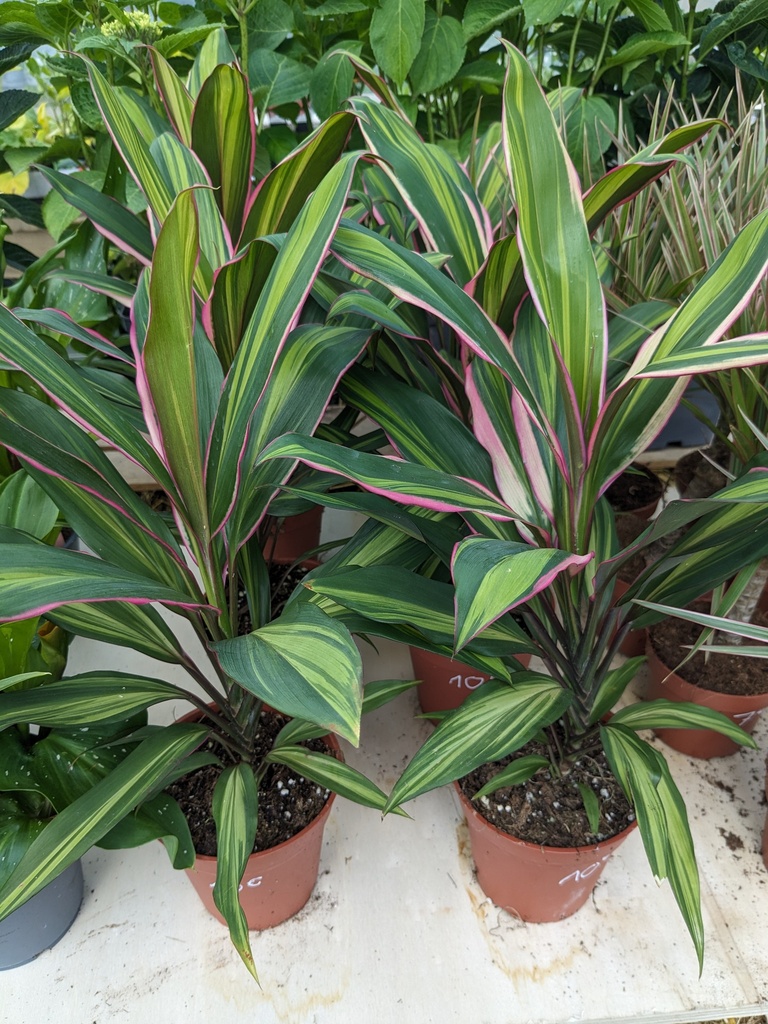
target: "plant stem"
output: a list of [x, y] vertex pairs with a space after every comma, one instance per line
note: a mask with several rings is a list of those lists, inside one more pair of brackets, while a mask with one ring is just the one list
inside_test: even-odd
[[693, 43], [693, 34], [697, 0], [689, 0], [689, 9], [686, 24], [686, 32], [687, 42], [684, 48], [683, 59], [683, 63], [681, 71], [680, 95], [683, 102], [687, 99], [688, 91], [688, 69], [690, 53]]
[[613, 23], [618, 8], [618, 4], [611, 11], [607, 19], [598, 55], [587, 92], [587, 97], [592, 97], [597, 83], [602, 74], [603, 69], [601, 65], [605, 55]]
[[571, 40], [569, 51], [569, 57], [566, 78], [566, 86], [572, 85], [572, 80], [575, 62], [575, 57], [579, 32], [588, 8], [590, 0], [585, 0], [578, 14]]

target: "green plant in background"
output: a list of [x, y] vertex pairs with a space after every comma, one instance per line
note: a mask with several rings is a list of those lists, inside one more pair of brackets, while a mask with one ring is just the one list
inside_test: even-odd
[[[60, 328], [66, 314], [0, 309], [0, 352], [7, 363], [34, 381], [54, 407], [16, 389], [0, 390], [0, 438], [56, 503], [96, 557], [37, 546], [17, 530], [3, 533], [0, 621], [15, 621], [41, 613], [77, 634], [131, 648], [186, 670], [188, 685], [105, 672], [85, 684], [69, 680], [23, 692], [5, 721], [35, 721], [47, 727], [108, 722], [123, 708], [139, 710], [180, 697], [202, 712], [201, 724], [174, 724], [141, 737], [123, 761], [45, 827], [0, 892], [0, 914], [6, 915], [118, 824], [122, 845], [168, 835], [175, 866], [190, 866], [194, 854], [186, 825], [177, 812], [136, 825], [132, 812], [200, 762], [194, 751], [210, 736], [227, 752], [214, 803], [218, 850], [217, 902], [240, 954], [255, 974], [237, 892], [257, 826], [259, 781], [270, 763], [289, 764], [309, 779], [370, 806], [383, 807], [386, 797], [373, 784], [334, 757], [305, 750], [300, 741], [332, 731], [356, 744], [362, 704], [360, 657], [347, 629], [312, 605], [287, 605], [274, 620], [268, 572], [257, 531], [292, 467], [284, 463], [255, 464], [264, 446], [291, 427], [316, 428], [343, 372], [358, 357], [371, 332], [367, 326], [328, 323], [310, 295], [345, 207], [359, 157], [341, 155], [354, 118], [345, 113], [323, 125], [294, 156], [253, 187], [254, 121], [248, 84], [238, 68], [214, 62], [201, 82], [195, 101], [164, 59], [156, 57], [159, 93], [168, 101], [172, 127], [153, 135], [128, 94], [115, 91], [95, 68], [90, 69], [102, 115], [151, 209], [156, 243], [144, 221], [82, 184], [75, 191], [101, 229], [120, 242], [145, 268], [132, 295], [131, 344], [140, 408], [135, 415], [96, 377], [65, 358], [43, 338], [51, 314]], [[105, 441], [143, 468], [167, 495], [178, 531], [136, 497], [92, 437]], [[258, 721], [264, 703], [294, 718], [264, 756], [255, 756]], [[204, 646], [205, 664], [197, 663], [155, 608], [158, 603], [185, 621]], [[375, 686], [367, 698], [373, 707], [410, 683]]]
[[[762, 338], [721, 340], [764, 275], [768, 261], [768, 214], [760, 214], [740, 234], [678, 309], [646, 324], [647, 310], [631, 310], [607, 327], [605, 302], [588, 231], [598, 218], [652, 179], [662, 160], [649, 154], [615, 171], [583, 198], [546, 101], [522, 55], [510, 47], [505, 99], [503, 154], [514, 192], [517, 229], [485, 257], [482, 276], [460, 265], [479, 229], [467, 183], [426, 150], [416, 159], [407, 132], [397, 181], [417, 221], [452, 258], [446, 271], [357, 224], [342, 221], [331, 247], [342, 263], [391, 294], [385, 325], [409, 303], [428, 311], [455, 331], [464, 348], [467, 393], [473, 417], [471, 432], [443, 404], [382, 374], [355, 368], [346, 377], [341, 391], [384, 428], [397, 454], [388, 458], [360, 453], [294, 434], [272, 442], [260, 460], [297, 459], [344, 476], [441, 524], [447, 512], [464, 520], [448, 555], [455, 606], [455, 652], [513, 612], [519, 619], [518, 636], [540, 656], [546, 671], [519, 671], [511, 664], [441, 723], [406, 768], [389, 798], [391, 807], [511, 753], [537, 735], [545, 735], [551, 756], [519, 762], [494, 780], [497, 786], [520, 782], [543, 770], [559, 779], [584, 751], [602, 750], [633, 808], [653, 873], [669, 881], [702, 962], [703, 940], [696, 861], [683, 802], [663, 757], [638, 736], [643, 729], [661, 726], [713, 727], [747, 744], [752, 742], [723, 716], [662, 701], [622, 708], [605, 721], [638, 667], [636, 660], [614, 669], [613, 657], [630, 627], [655, 620], [637, 601], [680, 606], [751, 564], [768, 549], [766, 472], [756, 471], [706, 502], [670, 505], [632, 546], [618, 551], [604, 491], [659, 432], [691, 374], [766, 360]], [[411, 594], [419, 592], [439, 613], [445, 584], [421, 579], [398, 563], [356, 570], [353, 559], [318, 570], [305, 584], [326, 611], [341, 606], [367, 622], [409, 623]], [[641, 549], [687, 522], [691, 529], [617, 601], [613, 593], [617, 571]], [[586, 808], [592, 831], [607, 833], [596, 793]], [[505, 307], [514, 313], [509, 334], [500, 325]]]

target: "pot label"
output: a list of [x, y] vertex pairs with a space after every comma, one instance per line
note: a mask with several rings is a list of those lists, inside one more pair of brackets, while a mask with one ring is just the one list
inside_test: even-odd
[[[263, 880], [263, 876], [255, 876], [245, 881], [247, 882], [239, 884], [238, 891], [241, 892], [245, 887], [250, 888], [255, 888], [260, 886]], [[209, 888], [213, 889], [215, 885], [215, 881], [209, 884]]]
[[455, 685], [460, 689], [463, 687], [469, 690], [474, 690], [487, 680], [485, 676], [463, 676], [459, 674], [452, 677], [448, 680], [449, 685]]
[[747, 712], [737, 713], [733, 715], [733, 718], [736, 723], [742, 727], [758, 718], [763, 709], [758, 709]]
[[597, 871], [599, 871], [603, 865], [610, 857], [611, 853], [609, 852], [600, 859], [584, 868], [575, 870], [575, 871], [559, 880], [559, 885], [569, 884], [567, 883], [577, 884], [587, 879]]

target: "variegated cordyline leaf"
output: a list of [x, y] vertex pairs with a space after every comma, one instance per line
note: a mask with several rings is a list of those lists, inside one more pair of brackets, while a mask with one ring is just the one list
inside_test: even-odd
[[269, 382], [274, 363], [312, 286], [315, 277], [324, 259], [345, 204], [358, 157], [353, 155], [338, 162], [321, 182], [294, 222], [281, 248], [258, 300], [227, 377], [212, 433], [206, 472], [211, 522], [214, 533], [224, 524], [237, 498], [242, 459], [254, 407]]
[[447, 324], [473, 352], [497, 366], [521, 392], [531, 404], [535, 405], [533, 392], [510, 353], [507, 340], [473, 300], [454, 282], [424, 258], [346, 219], [339, 227], [333, 240], [332, 249], [341, 261], [358, 273], [384, 285], [397, 297], [433, 314]]
[[581, 424], [573, 424], [579, 433], [590, 428], [599, 414], [604, 395], [607, 352], [607, 324], [602, 289], [591, 246], [577, 175], [564, 147], [549, 105], [523, 55], [508, 45], [508, 67], [504, 93], [504, 150], [513, 187], [518, 222], [517, 237], [531, 295], [564, 362], [562, 368], [575, 395]]
[[158, 236], [149, 285], [150, 313], [147, 334], [138, 367], [137, 384], [142, 400], [146, 420], [158, 450], [162, 452], [178, 489], [192, 530], [205, 548], [210, 537], [203, 468], [194, 341], [195, 307], [192, 285], [198, 254], [198, 222], [193, 193], [188, 191], [180, 194], [169, 212]]
[[668, 377], [675, 377], [714, 372], [720, 372], [768, 363], [768, 333], [764, 333], [731, 339], [708, 345], [694, 352], [678, 352], [653, 361], [652, 366], [636, 375], [641, 378]]
[[219, 64], [237, 64], [237, 58], [229, 43], [225, 29], [221, 26], [217, 28], [207, 36], [196, 56], [189, 74], [187, 84], [188, 91], [193, 98], [197, 97], [204, 82]]
[[192, 120], [191, 147], [206, 169], [215, 192], [214, 197], [232, 239], [238, 240], [242, 230], [244, 213], [249, 195], [256, 147], [254, 114], [252, 97], [246, 76], [236, 68], [223, 64], [218, 66], [203, 84], [196, 100]]
[[383, 159], [383, 170], [389, 175], [410, 211], [416, 217], [421, 233], [430, 249], [451, 255], [446, 268], [460, 285], [465, 286], [475, 274], [485, 258], [490, 242], [484, 212], [467, 177], [457, 163], [447, 168], [441, 151], [424, 143], [409, 123], [379, 103], [362, 98], [352, 100], [354, 111], [360, 115], [360, 127], [370, 149]]
[[149, 47], [156, 84], [168, 116], [182, 143], [187, 146], [191, 146], [191, 127], [193, 107], [193, 101], [183, 81], [179, 77], [165, 58], [154, 47]]
[[539, 548], [515, 542], [472, 536], [457, 544], [452, 561], [452, 571], [456, 589], [456, 647], [457, 651], [506, 612], [518, 606], [548, 587], [561, 572], [576, 570], [591, 561], [593, 554], [577, 555], [549, 547]]
[[56, 404], [77, 422], [122, 452], [172, 493], [174, 489], [169, 476], [161, 460], [139, 431], [134, 428], [105, 401], [96, 388], [71, 366], [68, 361], [40, 339], [5, 307], [0, 304], [0, 354], [16, 368], [28, 374]]
[[14, 621], [45, 613], [59, 606], [75, 602], [126, 601], [142, 604], [156, 602], [188, 609], [210, 608], [195, 595], [166, 586], [154, 580], [82, 553], [26, 543], [14, 543], [13, 532], [1, 529], [0, 537], [3, 541], [3, 568], [0, 580], [0, 621]]
[[123, 721], [129, 715], [165, 700], [178, 698], [182, 693], [178, 687], [163, 681], [117, 672], [94, 672], [70, 677], [60, 682], [4, 694], [0, 699], [0, 731], [11, 724], [34, 722], [42, 726], [79, 726], [93, 722]]
[[159, 661], [174, 664], [189, 662], [177, 639], [159, 613], [150, 605], [137, 605], [120, 602], [103, 602], [105, 603], [62, 605], [46, 616], [56, 624], [75, 635], [135, 650]]
[[647, 370], [652, 372], [657, 361], [682, 356], [696, 358], [701, 349], [716, 349], [715, 345], [742, 312], [768, 268], [768, 210], [751, 221], [726, 249], [667, 323], [656, 330], [641, 348], [620, 386], [607, 398], [605, 408], [590, 441], [589, 487], [602, 491], [657, 435], [671, 414], [686, 383], [686, 379], [640, 378]]
[[152, 237], [146, 223], [112, 197], [102, 193], [72, 175], [62, 173], [41, 165], [39, 170], [61, 196], [74, 207], [86, 216], [103, 235], [118, 246], [121, 250], [129, 252], [144, 265], [150, 261], [152, 253]]
[[258, 462], [278, 458], [299, 459], [314, 468], [344, 476], [367, 489], [390, 498], [437, 511], [473, 512], [502, 520], [513, 519], [513, 513], [491, 492], [478, 483], [438, 471], [418, 464], [356, 451], [306, 436], [287, 434], [270, 444], [259, 458]]
[[0, 891], [0, 917], [6, 916], [34, 895], [91, 847], [115, 825], [151, 794], [172, 768], [193, 751], [208, 733], [206, 727], [189, 724], [175, 724], [149, 736], [103, 779], [98, 782], [86, 793], [56, 815], [28, 849], [27, 854]]
[[149, 508], [128, 486], [99, 446], [82, 430], [55, 410], [19, 391], [4, 395], [4, 416], [0, 418], [0, 442], [18, 455], [29, 472], [48, 493], [86, 544], [101, 557], [125, 568], [142, 573], [174, 588], [195, 591], [196, 585], [177, 544], [163, 519]]
[[340, 158], [356, 119], [350, 112], [336, 113], [321, 125], [307, 140], [295, 149], [260, 182], [249, 202], [244, 228], [238, 244], [238, 250], [258, 237], [288, 231], [301, 211], [308, 198]]
[[290, 606], [278, 619], [247, 635], [214, 643], [212, 647], [227, 674], [244, 688], [286, 715], [306, 720], [342, 736], [355, 745], [359, 743], [360, 719], [362, 704], [361, 680], [362, 668], [359, 652], [346, 628], [313, 605]]
[[284, 764], [317, 784], [361, 805], [383, 810], [387, 800], [385, 793], [357, 770], [331, 755], [319, 753], [299, 746], [282, 745], [274, 748], [265, 758], [267, 762]]
[[443, 405], [426, 395], [389, 377], [355, 366], [345, 375], [342, 387], [344, 400], [368, 415], [384, 429], [399, 455], [406, 459], [441, 471], [475, 479], [490, 490], [494, 485], [493, 468], [487, 452], [463, 423]]
[[251, 950], [247, 921], [239, 902], [239, 889], [249, 857], [253, 851], [258, 823], [258, 787], [252, 767], [244, 762], [226, 768], [217, 781], [214, 791], [212, 808], [216, 827], [217, 851], [217, 871], [213, 894], [215, 904], [227, 923], [231, 940], [252, 976], [258, 980]]
[[120, 362], [133, 366], [133, 361], [126, 351], [93, 330], [79, 325], [65, 312], [54, 309], [27, 309], [18, 307], [14, 309], [14, 314], [25, 323], [33, 323], [53, 332], [78, 340], [90, 348]]
[[241, 478], [239, 493], [227, 523], [227, 538], [231, 551], [237, 551], [252, 535], [260, 523], [279, 484], [286, 481], [293, 467], [290, 463], [265, 463], [255, 467], [254, 460], [270, 441], [290, 429], [312, 432], [317, 427], [343, 373], [357, 359], [369, 338], [369, 331], [350, 328], [306, 325], [292, 331], [280, 353], [252, 416], [243, 461], [245, 469]]
[[560, 718], [570, 705], [570, 695], [548, 676], [536, 672], [524, 671], [515, 674], [512, 683], [490, 681], [470, 696], [462, 705], [443, 720], [414, 756], [393, 788], [385, 811], [426, 792], [462, 777], [481, 764], [498, 760], [523, 746], [542, 728]]
[[695, 854], [684, 802], [671, 776], [669, 768], [663, 756], [638, 737], [630, 728], [617, 724], [610, 723], [600, 728], [601, 740], [611, 768], [635, 810], [639, 829], [652, 871], [658, 879], [669, 879], [670, 885], [694, 944], [701, 968], [703, 960], [703, 924], [701, 916], [699, 879]]

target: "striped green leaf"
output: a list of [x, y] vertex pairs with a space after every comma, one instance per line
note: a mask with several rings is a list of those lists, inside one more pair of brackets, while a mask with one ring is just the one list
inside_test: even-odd
[[197, 96], [204, 82], [219, 64], [236, 64], [237, 58], [229, 43], [225, 29], [217, 26], [207, 37], [195, 58], [188, 80], [188, 91], [193, 98]]
[[501, 770], [488, 781], [471, 799], [476, 800], [493, 793], [501, 788], [525, 783], [537, 773], [540, 769], [548, 767], [551, 763], [546, 758], [539, 755], [530, 755], [513, 760], [507, 767]]
[[677, 377], [714, 372], [719, 372], [764, 364], [768, 361], [768, 333], [721, 341], [715, 345], [709, 345], [694, 352], [674, 352], [668, 356], [657, 359], [637, 376], [642, 378]]
[[150, 509], [130, 488], [101, 449], [83, 430], [55, 410], [22, 392], [4, 394], [4, 416], [0, 421], [0, 441], [24, 461], [30, 475], [45, 489], [86, 544], [102, 558], [132, 571], [140, 571], [149, 577], [174, 588], [195, 591], [194, 579], [184, 562], [179, 548], [164, 520]]
[[570, 695], [549, 677], [535, 672], [524, 671], [515, 674], [512, 684], [491, 680], [469, 697], [465, 703], [445, 718], [412, 759], [392, 790], [385, 811], [430, 790], [460, 778], [485, 762], [498, 760], [523, 746], [543, 727], [553, 722], [563, 714], [570, 704]]
[[71, 175], [61, 173], [41, 165], [39, 170], [55, 189], [65, 200], [82, 213], [109, 239], [143, 263], [148, 263], [151, 259], [153, 248], [152, 239], [148, 226], [144, 221], [114, 199]]
[[313, 280], [323, 261], [345, 204], [357, 158], [352, 156], [339, 161], [323, 180], [303, 208], [287, 235], [260, 295], [228, 375], [214, 426], [207, 469], [207, 482], [213, 532], [225, 522], [237, 493], [240, 461], [256, 399], [263, 391], [275, 360], [312, 286]]
[[393, 181], [410, 211], [417, 219], [421, 233], [431, 250], [451, 255], [447, 267], [454, 279], [463, 287], [473, 278], [485, 258], [489, 242], [483, 211], [468, 179], [458, 164], [447, 169], [443, 152], [424, 143], [410, 124], [392, 111], [371, 99], [357, 98], [353, 101], [354, 110], [360, 115], [360, 126], [369, 148], [384, 160], [383, 168]]
[[180, 688], [162, 681], [118, 672], [93, 672], [71, 677], [58, 682], [39, 687], [7, 693], [0, 696], [0, 730], [12, 724], [34, 722], [41, 726], [80, 726], [95, 722], [124, 721], [126, 716], [165, 700], [180, 697]]
[[46, 280], [60, 281], [83, 286], [89, 290], [105, 296], [126, 307], [131, 305], [134, 295], [134, 285], [117, 277], [92, 271], [67, 268], [65, 269], [54, 269], [45, 275]]
[[181, 141], [187, 146], [191, 146], [191, 127], [193, 107], [193, 101], [185, 85], [162, 54], [154, 48], [150, 48], [153, 70], [157, 87], [164, 104], [166, 112]]
[[455, 330], [460, 339], [474, 352], [496, 365], [531, 404], [535, 405], [533, 392], [511, 356], [506, 339], [475, 302], [457, 285], [421, 256], [409, 251], [350, 221], [343, 221], [336, 233], [332, 248], [339, 259], [358, 273], [381, 283], [400, 299], [414, 304], [437, 316]]
[[601, 285], [593, 255], [577, 175], [568, 157], [548, 103], [522, 53], [507, 46], [509, 62], [504, 94], [504, 149], [514, 189], [518, 223], [517, 236], [530, 290], [563, 360], [564, 367], [572, 383], [581, 417], [587, 425], [595, 422], [603, 399], [605, 366], [607, 356], [605, 314]]
[[645, 662], [644, 656], [628, 658], [623, 664], [607, 672], [599, 687], [592, 703], [592, 708], [589, 718], [589, 724], [594, 724], [601, 721], [606, 714], [611, 711], [641, 667]]
[[304, 777], [354, 802], [365, 806], [383, 810], [387, 801], [386, 795], [373, 783], [355, 769], [331, 755], [314, 752], [298, 746], [282, 746], [272, 749], [265, 759], [267, 762], [284, 764], [299, 773]]
[[255, 153], [255, 133], [253, 103], [247, 80], [241, 71], [222, 63], [204, 82], [195, 103], [191, 132], [191, 146], [207, 171], [212, 185], [216, 191], [214, 197], [232, 239], [237, 240], [242, 230], [244, 213], [249, 192]]
[[272, 439], [291, 429], [313, 431], [318, 425], [342, 374], [359, 355], [368, 339], [368, 331], [340, 327], [336, 328], [307, 325], [291, 332], [280, 352], [252, 416], [243, 461], [252, 468], [246, 479], [241, 481], [239, 494], [227, 525], [227, 536], [232, 549], [236, 550], [249, 538], [267, 510], [270, 499], [278, 484], [286, 481], [292, 468], [289, 463], [276, 461], [254, 465], [256, 457]]
[[253, 960], [246, 918], [239, 901], [239, 887], [246, 868], [248, 858], [253, 852], [258, 821], [258, 786], [251, 766], [243, 763], [227, 767], [217, 781], [213, 796], [213, 809], [217, 838], [217, 871], [213, 894], [214, 902], [227, 923], [232, 942], [252, 976], [258, 980]]
[[145, 413], [178, 487], [194, 533], [206, 544], [208, 523], [199, 420], [197, 380], [194, 352], [195, 311], [192, 284], [198, 253], [198, 222], [193, 193], [188, 191], [180, 194], [168, 215], [158, 237], [150, 281], [150, 319], [142, 356], [142, 362], [151, 405]]
[[117, 602], [104, 603], [63, 605], [48, 613], [48, 618], [64, 629], [76, 635], [122, 647], [127, 647], [162, 662], [176, 664], [183, 662], [185, 657], [177, 639], [159, 613], [149, 605], [139, 605]]
[[636, 736], [632, 730], [622, 725], [614, 725], [613, 721], [600, 729], [602, 743], [611, 767], [634, 808], [647, 857], [655, 877], [660, 880], [667, 878], [693, 941], [701, 967], [703, 960], [703, 924], [701, 916], [699, 879], [693, 843], [683, 799], [673, 780], [668, 766], [662, 755]]
[[456, 589], [456, 647], [457, 651], [508, 610], [518, 606], [548, 586], [561, 573], [587, 564], [592, 558], [591, 554], [580, 556], [552, 548], [537, 548], [524, 544], [473, 536], [458, 543], [453, 557], [452, 568]]
[[[768, 643], [768, 628], [720, 616], [697, 612], [691, 609], [684, 609], [637, 599], [636, 604], [660, 613], [667, 618], [671, 616], [700, 625], [705, 628], [722, 630], [740, 636]], [[750, 651], [760, 650], [762, 657], [763, 648], [749, 648]], [[705, 650], [713, 650], [708, 645]], [[743, 649], [740, 645], [738, 649], [740, 653]], [[768, 654], [768, 646], [763, 650]]]
[[18, 369], [26, 373], [67, 412], [76, 420], [127, 455], [163, 486], [173, 490], [165, 467], [140, 432], [115, 414], [93, 386], [78, 373], [75, 368], [23, 324], [6, 308], [0, 305], [0, 354]]
[[55, 309], [29, 309], [16, 307], [13, 313], [25, 323], [36, 324], [54, 333], [80, 341], [88, 347], [122, 363], [132, 366], [133, 362], [131, 354], [96, 332], [77, 323], [66, 313]]
[[710, 729], [726, 736], [738, 744], [753, 749], [758, 749], [756, 741], [724, 714], [698, 704], [686, 702], [676, 702], [661, 699], [650, 701], [644, 701], [622, 709], [615, 714], [611, 720], [611, 725], [621, 725], [636, 732], [645, 729], [676, 728]]
[[27, 854], [0, 890], [0, 919], [6, 916], [33, 896], [91, 847], [127, 814], [149, 796], [169, 771], [200, 744], [208, 732], [204, 727], [190, 724], [175, 724], [150, 735], [104, 778], [55, 817], [28, 849]]
[[212, 645], [226, 673], [247, 690], [285, 714], [323, 726], [326, 732], [335, 732], [358, 745], [362, 699], [360, 679], [362, 670], [360, 656], [347, 630], [313, 605], [289, 608], [276, 620], [249, 635], [221, 641]]
[[3, 554], [3, 575], [0, 581], [0, 621], [14, 621], [43, 613], [56, 607], [74, 602], [127, 601], [138, 603], [156, 602], [187, 608], [207, 607], [189, 594], [167, 587], [153, 580], [85, 554], [44, 546], [14, 543], [8, 535], [13, 531], [3, 531], [0, 540], [4, 541]]
[[278, 458], [300, 459], [314, 468], [344, 476], [367, 489], [394, 499], [440, 511], [469, 511], [504, 520], [513, 518], [511, 511], [493, 495], [479, 484], [416, 464], [351, 450], [313, 438], [287, 434], [269, 445], [260, 457], [260, 461]]
[[259, 237], [289, 230], [310, 196], [339, 160], [344, 149], [355, 121], [351, 113], [337, 113], [320, 126], [305, 142], [294, 150], [269, 173], [258, 186], [248, 208], [246, 221], [238, 248]]

